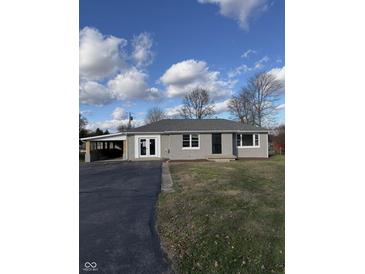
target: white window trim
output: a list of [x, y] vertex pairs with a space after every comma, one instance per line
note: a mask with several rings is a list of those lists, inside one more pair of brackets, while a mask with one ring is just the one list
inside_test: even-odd
[[194, 135], [197, 133], [190, 133], [186, 134], [183, 134], [181, 135], [182, 139], [182, 144], [183, 146], [183, 135], [189, 135], [189, 145], [191, 146], [187, 147], [184, 147], [182, 146], [182, 150], [196, 150], [200, 149], [200, 134], [196, 134], [198, 135], [198, 147], [192, 147], [192, 135]]
[[[135, 158], [160, 158], [161, 156], [160, 139], [160, 135], [136, 135], [134, 136], [135, 144]], [[142, 139], [146, 139], [144, 138], [149, 139], [156, 139], [155, 149], [156, 151], [156, 155], [140, 155], [139, 146], [139, 140]]]
[[[240, 138], [240, 145], [236, 147], [239, 148], [260, 148], [261, 142], [261, 138], [260, 134], [254, 133], [252, 134], [253, 138], [253, 145], [251, 146], [243, 146], [242, 143], [242, 139], [238, 136], [241, 135], [245, 135], [245, 133], [240, 133], [238, 134], [237, 134], [236, 138]], [[258, 146], [255, 146], [255, 135], [258, 135]], [[236, 146], [237, 144], [237, 139], [236, 141]]]

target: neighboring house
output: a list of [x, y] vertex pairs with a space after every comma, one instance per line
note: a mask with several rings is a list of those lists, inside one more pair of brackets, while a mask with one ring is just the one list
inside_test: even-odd
[[268, 158], [268, 129], [258, 127], [224, 119], [204, 119], [200, 120], [186, 119], [167, 119], [146, 125], [123, 132], [80, 139], [86, 143], [85, 162], [118, 157], [123, 159], [132, 161], [139, 160], [159, 160], [163, 159], [176, 160], [198, 160], [202, 159], [227, 160], [233, 160], [239, 158]]

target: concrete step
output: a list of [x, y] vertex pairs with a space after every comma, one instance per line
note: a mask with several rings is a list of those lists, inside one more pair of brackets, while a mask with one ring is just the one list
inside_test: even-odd
[[233, 161], [237, 159], [237, 156], [233, 155], [227, 155], [215, 154], [211, 154], [213, 155], [209, 155], [207, 158], [208, 161], [221, 162], [226, 162]]

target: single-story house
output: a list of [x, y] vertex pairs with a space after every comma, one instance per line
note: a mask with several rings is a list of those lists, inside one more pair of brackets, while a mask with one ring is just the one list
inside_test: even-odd
[[116, 158], [133, 161], [140, 160], [197, 160], [201, 159], [224, 160], [233, 160], [239, 158], [268, 158], [268, 131], [267, 129], [225, 119], [204, 119], [200, 120], [190, 119], [165, 119], [160, 121], [135, 128], [122, 132], [85, 138], [80, 139], [86, 143], [85, 161], [88, 162], [105, 159]]

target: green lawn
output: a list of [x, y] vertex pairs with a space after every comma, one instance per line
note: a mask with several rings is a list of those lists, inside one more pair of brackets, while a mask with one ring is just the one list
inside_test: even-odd
[[266, 160], [244, 160], [227, 163], [198, 162], [184, 163], [171, 163], [170, 168], [176, 192], [161, 194], [158, 202], [157, 219], [157, 228], [159, 232], [163, 247], [171, 260], [174, 270], [179, 273], [284, 273], [284, 156], [275, 156]]

